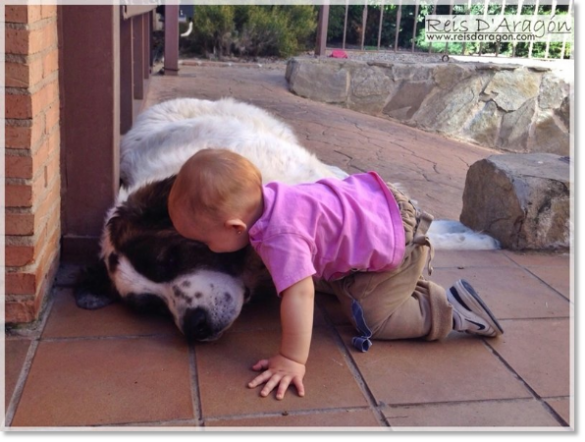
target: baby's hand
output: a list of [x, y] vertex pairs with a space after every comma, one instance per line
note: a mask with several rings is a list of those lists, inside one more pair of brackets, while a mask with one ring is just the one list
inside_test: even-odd
[[277, 400], [282, 400], [288, 387], [291, 383], [296, 386], [299, 396], [305, 396], [304, 386], [302, 381], [305, 374], [305, 365], [296, 362], [281, 355], [277, 355], [269, 359], [264, 359], [257, 362], [251, 369], [258, 371], [265, 370], [247, 385], [250, 389], [266, 382], [266, 384], [261, 391], [259, 395], [265, 397], [278, 385], [276, 396]]

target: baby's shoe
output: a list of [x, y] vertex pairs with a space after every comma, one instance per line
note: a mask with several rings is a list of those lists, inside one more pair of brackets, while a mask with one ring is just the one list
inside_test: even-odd
[[466, 280], [460, 279], [447, 291], [447, 297], [449, 302], [453, 308], [453, 330], [484, 336], [493, 337], [503, 334], [504, 331], [493, 314], [474, 289]]

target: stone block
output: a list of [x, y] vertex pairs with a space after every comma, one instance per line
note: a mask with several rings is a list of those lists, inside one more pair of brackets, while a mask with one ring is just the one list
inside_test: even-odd
[[460, 220], [463, 224], [477, 231], [481, 231], [499, 240], [503, 248], [522, 250], [568, 249], [570, 244], [570, 166], [566, 157], [545, 153], [534, 154], [510, 154], [494, 155], [475, 163], [468, 169], [463, 196], [463, 207]]
[[320, 63], [318, 60], [314, 62], [301, 62], [293, 59], [288, 62], [286, 77], [289, 82], [289, 87], [292, 92], [300, 96], [322, 102], [329, 103], [345, 103], [348, 97], [350, 78], [350, 74], [348, 69], [344, 68], [343, 64], [335, 63]]

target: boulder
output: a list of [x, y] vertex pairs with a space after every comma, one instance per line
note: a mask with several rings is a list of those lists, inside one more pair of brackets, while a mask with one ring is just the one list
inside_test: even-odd
[[485, 233], [499, 240], [504, 249], [524, 250], [568, 249], [570, 244], [570, 167], [568, 158], [546, 153], [510, 154], [494, 155], [475, 163], [468, 169], [463, 196], [463, 206], [460, 221], [471, 229]]
[[317, 101], [328, 103], [345, 103], [348, 98], [350, 79], [350, 75], [349, 70], [345, 68], [344, 63], [335, 63], [321, 62], [317, 60], [310, 62], [306, 61], [302, 63], [292, 58], [287, 65], [286, 79], [289, 81], [289, 87], [291, 91], [300, 96]]

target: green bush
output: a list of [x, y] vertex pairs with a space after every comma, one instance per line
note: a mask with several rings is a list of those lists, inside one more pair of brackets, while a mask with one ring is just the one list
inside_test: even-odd
[[314, 46], [315, 31], [317, 24], [317, 8], [312, 5], [282, 6], [225, 6], [195, 6], [194, 21], [194, 31], [189, 38], [188, 51], [208, 55], [212, 53], [219, 57], [234, 53], [238, 55], [288, 57]]
[[234, 22], [234, 7], [227, 5], [210, 5], [196, 7], [193, 19], [193, 32], [190, 37], [190, 49], [196, 52], [208, 54], [212, 53], [219, 57], [229, 52], [235, 29]]

